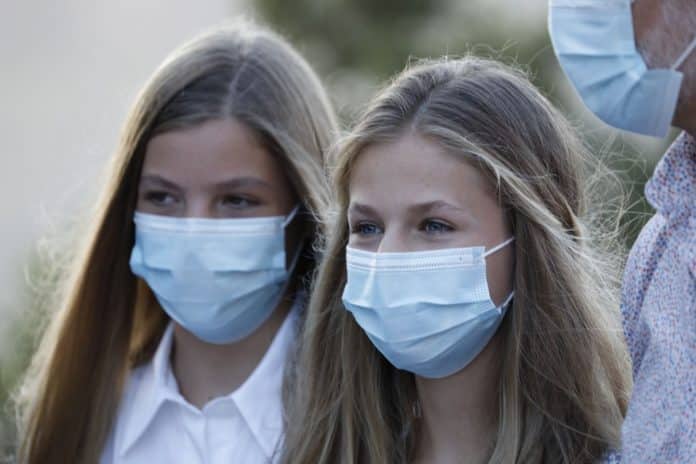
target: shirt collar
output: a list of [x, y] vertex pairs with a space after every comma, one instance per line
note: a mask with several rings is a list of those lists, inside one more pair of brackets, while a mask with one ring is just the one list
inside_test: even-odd
[[[283, 430], [283, 414], [282, 391], [285, 363], [295, 338], [298, 313], [304, 301], [303, 297], [297, 297], [290, 312], [282, 324], [262, 359], [250, 376], [239, 388], [229, 395], [235, 403], [254, 436], [266, 455], [271, 459], [279, 444]], [[133, 371], [129, 381], [135, 388], [127, 388], [121, 403], [124, 413], [124, 423], [116, 438], [120, 456], [128, 452], [144, 434], [162, 406], [168, 401], [174, 401], [193, 408], [180, 394], [176, 380], [171, 369], [170, 356], [173, 343], [174, 324], [170, 323], [163, 335], [156, 352], [149, 364]]]
[[163, 404], [168, 401], [175, 400], [180, 395], [170, 367], [170, 355], [173, 343], [174, 324], [170, 323], [163, 334], [156, 352], [149, 364], [143, 366], [132, 373], [129, 382], [134, 388], [127, 388], [126, 393], [121, 401], [125, 419], [121, 432], [121, 437], [117, 437], [118, 448], [121, 456], [125, 454], [143, 435]]
[[286, 361], [296, 337], [297, 315], [300, 311], [298, 307], [302, 298], [297, 298], [290, 313], [282, 325], [264, 356], [256, 368], [245, 382], [231, 395], [246, 422], [269, 459], [274, 455], [280, 445], [283, 431], [283, 410], [282, 391]]
[[646, 187], [646, 196], [651, 205], [662, 214], [668, 215], [674, 211], [689, 209], [696, 207], [696, 163], [696, 140], [684, 131], [676, 140], [658, 164], [652, 177]]

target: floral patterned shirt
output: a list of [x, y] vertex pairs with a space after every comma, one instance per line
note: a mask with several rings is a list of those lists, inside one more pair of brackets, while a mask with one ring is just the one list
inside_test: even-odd
[[657, 212], [642, 231], [630, 254], [625, 272], [621, 307], [626, 338], [633, 362], [634, 388], [623, 430], [622, 461], [626, 463], [696, 463], [696, 140], [684, 132], [675, 142], [660, 162], [646, 188], [646, 197]]

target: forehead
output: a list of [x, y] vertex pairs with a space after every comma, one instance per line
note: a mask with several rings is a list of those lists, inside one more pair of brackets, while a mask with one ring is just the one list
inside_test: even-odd
[[485, 195], [489, 196], [492, 190], [482, 173], [468, 161], [464, 154], [456, 155], [445, 150], [434, 140], [415, 133], [407, 133], [392, 141], [370, 145], [359, 154], [352, 167], [349, 182], [349, 194], [351, 202], [373, 205], [381, 204], [402, 205], [441, 200], [458, 203], [458, 206], [466, 206]]
[[254, 131], [236, 120], [226, 119], [208, 121], [199, 125], [172, 131], [157, 135], [151, 139], [147, 145], [143, 169], [143, 173], [159, 174], [175, 181], [184, 183], [202, 181], [210, 182], [218, 180], [223, 181], [231, 176], [251, 176], [260, 177], [270, 182], [278, 181], [278, 177], [282, 175], [282, 169], [279, 162], [264, 146]]

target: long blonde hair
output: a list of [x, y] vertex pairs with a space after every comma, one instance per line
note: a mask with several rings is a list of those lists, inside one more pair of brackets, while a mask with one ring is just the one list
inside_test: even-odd
[[419, 63], [403, 73], [375, 98], [337, 151], [333, 176], [337, 198], [326, 247], [305, 322], [297, 380], [289, 408], [292, 419], [287, 429], [285, 461], [289, 463], [404, 463], [412, 459], [418, 429], [414, 375], [396, 369], [381, 356], [341, 303], [341, 293], [346, 281], [345, 252], [348, 236], [346, 213], [351, 166], [368, 145], [395, 140], [408, 130], [435, 141], [449, 152], [472, 162], [496, 187], [502, 207], [507, 210], [516, 241], [514, 279], [515, 299], [500, 329], [502, 342], [497, 439], [489, 463], [582, 463], [595, 461], [608, 447], [617, 446], [631, 386], [629, 361], [618, 316], [616, 260], [601, 252], [588, 229], [587, 162], [593, 162], [564, 119], [520, 72], [494, 61], [473, 58]]
[[[128, 265], [134, 239], [133, 217], [140, 174], [148, 141], [155, 135], [223, 118], [234, 118], [252, 129], [283, 166], [308, 215], [307, 233], [317, 237], [319, 222], [314, 219], [326, 207], [328, 192], [322, 158], [337, 132], [334, 113], [318, 78], [303, 58], [282, 38], [263, 28], [246, 21], [239, 21], [206, 33], [175, 51], [155, 73], [138, 98], [127, 121], [120, 144], [109, 168], [109, 178], [99, 201], [81, 253], [76, 257], [65, 286], [63, 301], [56, 309], [19, 393], [20, 429], [21, 443], [18, 460], [23, 463], [44, 464], [48, 462], [89, 463], [97, 462], [115, 416], [125, 379], [133, 367], [150, 359], [167, 323], [167, 318], [144, 282], [135, 279]], [[315, 265], [312, 257], [297, 266], [310, 273]]]

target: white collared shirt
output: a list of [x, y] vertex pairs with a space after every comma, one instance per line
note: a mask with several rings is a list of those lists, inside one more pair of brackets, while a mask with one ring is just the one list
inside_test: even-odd
[[171, 368], [170, 357], [173, 340], [173, 324], [168, 327], [152, 360], [132, 372], [123, 395], [115, 423], [101, 456], [100, 464], [192, 464], [201, 463], [210, 464], [225, 463], [264, 464], [278, 461], [277, 451], [282, 434], [282, 399], [281, 394], [285, 361], [295, 339], [295, 325], [300, 297], [281, 326], [261, 361], [246, 381], [230, 395], [212, 400], [200, 410], [192, 405], [181, 395]]

